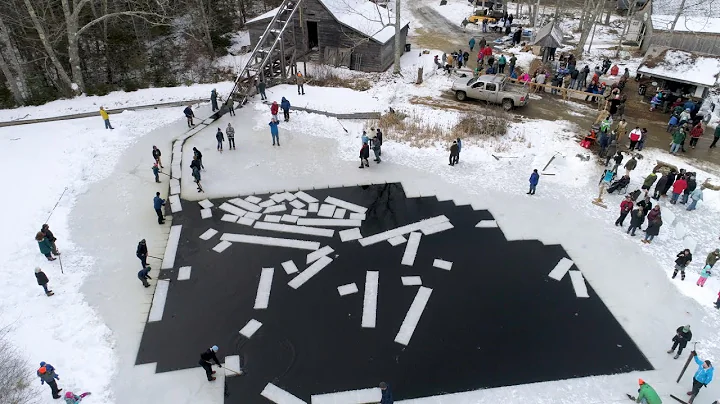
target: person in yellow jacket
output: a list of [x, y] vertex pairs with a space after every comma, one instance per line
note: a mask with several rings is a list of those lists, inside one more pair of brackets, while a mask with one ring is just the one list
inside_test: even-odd
[[111, 124], [109, 118], [109, 116], [107, 112], [102, 105], [100, 108], [100, 114], [103, 120], [104, 120], [106, 130], [107, 129], [114, 129]]

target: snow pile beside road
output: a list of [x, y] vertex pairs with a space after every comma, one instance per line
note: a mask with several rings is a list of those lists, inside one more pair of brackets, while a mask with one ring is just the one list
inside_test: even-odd
[[[173, 114], [143, 111], [122, 113], [113, 117], [115, 131], [105, 130], [99, 117], [16, 127], [0, 128], [0, 140], [6, 155], [6, 162], [17, 174], [5, 178], [7, 188], [20, 191], [19, 195], [9, 196], [0, 200], [0, 209], [6, 213], [3, 223], [4, 230], [0, 239], [0, 273], [5, 282], [0, 299], [3, 323], [11, 323], [10, 338], [26, 357], [30, 365], [36, 367], [40, 361], [47, 361], [56, 367], [61, 378], [59, 386], [67, 391], [93, 391], [92, 402], [105, 403], [112, 402], [110, 385], [116, 365], [111, 332], [85, 300], [79, 289], [86, 275], [94, 269], [95, 259], [86, 255], [70, 238], [68, 218], [76, 197], [85, 192], [90, 184], [109, 176], [124, 149], [148, 132], [178, 118]], [[67, 190], [49, 221], [50, 227], [58, 239], [58, 247], [62, 254], [62, 274], [59, 260], [48, 262], [40, 253], [34, 237], [50, 213], [66, 186]], [[35, 281], [32, 270], [39, 265], [48, 276], [55, 296], [45, 297], [42, 289]], [[103, 223], [87, 223], [97, 228], [98, 237], [105, 237], [110, 245], [115, 242], [112, 230], [104, 228]], [[49, 388], [37, 385], [43, 402], [51, 403]], [[59, 102], [75, 110], [84, 104], [81, 100]], [[51, 111], [44, 106], [25, 109], [38, 115]], [[122, 102], [120, 94], [115, 94], [116, 100]], [[124, 212], [107, 212], [120, 215]]]
[[[28, 119], [35, 119], [90, 112], [98, 112], [97, 124], [102, 130], [102, 121], [99, 116], [99, 107], [103, 106], [107, 109], [113, 109], [173, 102], [186, 100], [209, 99], [211, 90], [215, 87], [222, 98], [232, 90], [234, 83], [229, 81], [212, 84], [198, 84], [190, 86], [183, 86], [163, 88], [155, 88], [141, 89], [133, 92], [115, 91], [103, 96], [89, 96], [83, 95], [70, 99], [53, 101], [40, 106], [21, 107], [13, 109], [0, 109], [0, 121], [8, 121]], [[115, 117], [111, 115], [111, 122], [114, 122]]]

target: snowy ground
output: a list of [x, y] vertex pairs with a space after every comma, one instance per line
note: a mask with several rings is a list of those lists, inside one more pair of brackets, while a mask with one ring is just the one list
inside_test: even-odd
[[[637, 376], [649, 381], [669, 403], [669, 392], [681, 397], [690, 385], [691, 367], [680, 385], [674, 383], [682, 364], [664, 353], [676, 326], [690, 322], [703, 359], [715, 360], [720, 344], [720, 315], [712, 306], [720, 281], [712, 276], [703, 288], [695, 286], [696, 275], [708, 252], [718, 247], [716, 224], [720, 219], [720, 197], [716, 191], [705, 191], [705, 200], [694, 213], [660, 202], [667, 221], [653, 244], [646, 246], [613, 226], [621, 196], [607, 196], [608, 210], [591, 204], [601, 170], [594, 159], [584, 162], [575, 156], [589, 154], [572, 139], [578, 129], [563, 121], [527, 120], [514, 124], [504, 139], [465, 141], [459, 167], [448, 167], [445, 143], [419, 149], [396, 141], [392, 132], [386, 132], [382, 164], [358, 171], [359, 134], [368, 124], [298, 112], [280, 126], [281, 148], [272, 148], [268, 127], [268, 107], [254, 100], [235, 117], [225, 116], [187, 142], [184, 151], [186, 162], [194, 145], [205, 153], [204, 198], [290, 189], [401, 181], [410, 195], [433, 195], [490, 210], [509, 239], [539, 239], [548, 244], [561, 243], [620, 322], [657, 370], [639, 375], [623, 374], [485, 390], [411, 402], [416, 403], [627, 403], [624, 393], [635, 393]], [[133, 366], [151, 295], [135, 278], [139, 263], [133, 253], [138, 240], [146, 237], [153, 256], [162, 253], [168, 227], [157, 225], [150, 204], [155, 191], [167, 192], [165, 176], [159, 186], [152, 181], [150, 148], [154, 143], [163, 150], [165, 167], [169, 168], [170, 142], [186, 129], [180, 107], [155, 111], [126, 112], [112, 117], [116, 131], [104, 131], [100, 117], [0, 129], [0, 137], [12, 168], [23, 174], [9, 177], [11, 189], [22, 189], [22, 197], [6, 198], [1, 205], [8, 214], [0, 250], [0, 268], [7, 280], [1, 300], [3, 323], [14, 323], [10, 336], [26, 356], [33, 372], [38, 361], [45, 360], [57, 366], [63, 389], [94, 391], [87, 403], [149, 403], [222, 403], [222, 384], [208, 385], [198, 368], [156, 375], [152, 366]], [[432, 57], [442, 51], [419, 55], [415, 50], [403, 55], [403, 78], [378, 74], [377, 84], [366, 92], [306, 86], [306, 97], [297, 97], [294, 87], [287, 88], [292, 103], [315, 108], [382, 110], [391, 105], [430, 122], [452, 125], [460, 113], [408, 103], [410, 97], [438, 96], [452, 81], [433, 69]], [[32, 118], [96, 110], [101, 104], [109, 108], [208, 96], [214, 86], [221, 94], [229, 90], [230, 82], [173, 89], [155, 89], [55, 102], [44, 106], [0, 111], [0, 120]], [[32, 239], [66, 186], [67, 191], [49, 222], [63, 254], [63, 275], [57, 262], [45, 262]], [[698, 172], [698, 183], [707, 178], [720, 185], [720, 179], [660, 150], [645, 150], [629, 190], [636, 189], [658, 159]], [[693, 239], [695, 259], [685, 282], [669, 279], [675, 254]], [[236, 126], [237, 151], [214, 152], [214, 131], [229, 122]], [[552, 156], [557, 156], [541, 179], [536, 197], [526, 196], [527, 179], [533, 168], [542, 169]], [[46, 298], [32, 276], [35, 265], [44, 268], [57, 295]], [[720, 384], [714, 383], [697, 399], [706, 402], [720, 396]], [[184, 172], [183, 198], [200, 199]], [[424, 85], [413, 85], [418, 66], [424, 66]], [[37, 386], [44, 402], [51, 403], [46, 386]], [[207, 116], [207, 106], [198, 109], [197, 116]], [[666, 218], [674, 213], [675, 225]], [[588, 113], [578, 105], [577, 114]], [[41, 156], [39, 163], [27, 156]]]

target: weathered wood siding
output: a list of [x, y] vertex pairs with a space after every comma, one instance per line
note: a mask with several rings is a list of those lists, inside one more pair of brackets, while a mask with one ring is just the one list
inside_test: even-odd
[[[360, 71], [375, 72], [387, 70], [394, 60], [394, 38], [390, 39], [386, 44], [381, 44], [354, 30], [337, 22], [331, 13], [318, 0], [305, 0], [302, 7], [294, 16], [292, 30], [285, 35], [292, 35], [293, 31], [296, 39], [296, 45], [299, 52], [308, 51], [307, 34], [307, 21], [316, 22], [318, 27], [318, 49], [321, 62], [325, 62], [323, 59], [326, 47], [341, 48], [352, 48], [353, 55], [350, 68], [355, 68], [355, 61], [358, 56], [361, 60]], [[267, 26], [271, 19], [267, 19], [246, 24], [250, 34], [251, 46], [254, 47]], [[408, 29], [406, 26], [401, 32], [401, 43], [404, 49]]]

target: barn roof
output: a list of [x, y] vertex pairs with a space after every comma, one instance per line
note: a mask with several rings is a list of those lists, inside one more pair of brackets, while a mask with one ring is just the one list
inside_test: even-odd
[[[333, 16], [339, 23], [372, 39], [383, 44], [387, 42], [394, 37], [395, 29], [393, 25], [395, 21], [394, 12], [366, 0], [316, 0], [324, 6]], [[251, 23], [272, 18], [278, 12], [279, 8], [277, 8], [245, 22]], [[401, 23], [403, 28], [410, 23], [402, 18]]]
[[533, 43], [533, 45], [545, 47], [550, 47], [557, 48], [562, 46], [562, 31], [553, 23], [548, 23], [540, 29]]
[[645, 58], [638, 69], [639, 73], [664, 79], [678, 82], [711, 87], [717, 84], [720, 73], [720, 56], [691, 52], [670, 48], [655, 46], [651, 46], [646, 54]]

